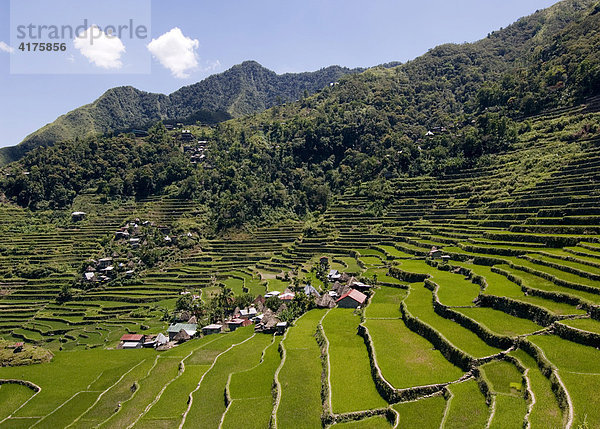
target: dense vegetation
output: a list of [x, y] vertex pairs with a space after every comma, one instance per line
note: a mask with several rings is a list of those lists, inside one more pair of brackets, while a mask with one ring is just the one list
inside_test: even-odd
[[[539, 85], [533, 94], [541, 104], [528, 112], [520, 108], [531, 87], [513, 88], [517, 103], [481, 103], [492, 84], [535, 66], [534, 47], [577, 39], [599, 14], [572, 0], [530, 17], [476, 44], [441, 47], [407, 65], [375, 69], [345, 78], [316, 95], [256, 115], [210, 127], [190, 127], [197, 138], [209, 140], [203, 163], [191, 164], [189, 153], [180, 150], [179, 130], [169, 132], [159, 123], [143, 139], [128, 135], [87, 138], [35, 150], [3, 171], [2, 190], [19, 205], [0, 199], [0, 363], [24, 364], [41, 357], [52, 362], [0, 369], [0, 424], [9, 427], [238, 427], [427, 428], [598, 427], [600, 423], [600, 379], [600, 115], [597, 100], [579, 106], [584, 79], [565, 77], [562, 89]], [[114, 350], [123, 334], [163, 334], [171, 321], [225, 322], [232, 311], [263, 302], [258, 296], [277, 291], [296, 292], [294, 299], [266, 298], [264, 314], [291, 323], [284, 336], [254, 332], [251, 326], [191, 340], [167, 350]], [[367, 301], [357, 310], [330, 307], [330, 293], [346, 291], [356, 280], [369, 284]], [[90, 282], [81, 274], [107, 255], [114, 265], [111, 277]], [[581, 39], [549, 62], [575, 65], [574, 51], [594, 56]], [[473, 52], [473, 64], [449, 81], [451, 64], [464, 64], [461, 52]], [[345, 274], [338, 285], [326, 279], [331, 268]], [[531, 76], [541, 78], [549, 65], [541, 63]], [[71, 211], [87, 212], [83, 220], [71, 220]], [[450, 53], [447, 64], [435, 51]], [[435, 80], [426, 77], [444, 65]], [[503, 56], [491, 48], [506, 45]], [[424, 74], [414, 82], [411, 72]]]
[[71, 139], [114, 133], [136, 129], [144, 129], [160, 120], [172, 123], [180, 122], [191, 123], [198, 121], [210, 124], [247, 114], [258, 112], [286, 101], [294, 101], [306, 94], [312, 94], [345, 74], [359, 72], [360, 70], [333, 66], [313, 72], [277, 74], [252, 61], [247, 61], [220, 74], [214, 75], [198, 83], [184, 87], [169, 95], [148, 93], [129, 86], [110, 89], [93, 103], [81, 107], [60, 117], [55, 121], [26, 137], [20, 145], [0, 149], [0, 165], [18, 159], [33, 148]]
[[[35, 151], [10, 169], [15, 175], [0, 182], [7, 197], [29, 207], [65, 207], [80, 190], [95, 186], [102, 195], [143, 197], [164, 192], [195, 200], [209, 208], [212, 230], [241, 226], [250, 221], [272, 220], [282, 216], [302, 216], [327, 208], [332, 196], [368, 180], [368, 191], [378, 202], [373, 205], [380, 208], [389, 193], [389, 180], [395, 177], [453, 173], [467, 167], [487, 165], [490, 155], [509, 149], [519, 135], [529, 130], [527, 122], [517, 125], [516, 119], [548, 107], [570, 106], [598, 92], [597, 34], [589, 31], [600, 25], [597, 7], [586, 8], [591, 1], [566, 1], [532, 15], [473, 44], [439, 46], [413, 62], [393, 67], [377, 67], [362, 73], [341, 77], [338, 83], [300, 101], [277, 106], [261, 114], [219, 124], [199, 131], [210, 143], [204, 168], [192, 169], [162, 129], [155, 128], [150, 137], [139, 141], [128, 136], [84, 138]], [[330, 81], [344, 70], [327, 69], [317, 73], [278, 77], [254, 63], [245, 63], [231, 71], [178, 91], [170, 96], [176, 104], [193, 106], [182, 101], [197, 98], [198, 91], [219, 87], [216, 82], [250, 74], [265, 82], [281, 81], [289, 91]], [[270, 89], [258, 93], [270, 96], [231, 113], [243, 113], [268, 107], [277, 91]], [[124, 102], [116, 93], [103, 98], [109, 111], [119, 111], [114, 104]], [[230, 99], [218, 91], [211, 94], [214, 100]], [[573, 138], [596, 131], [592, 125]], [[282, 99], [294, 98], [290, 91]], [[199, 104], [190, 111], [207, 106]]]

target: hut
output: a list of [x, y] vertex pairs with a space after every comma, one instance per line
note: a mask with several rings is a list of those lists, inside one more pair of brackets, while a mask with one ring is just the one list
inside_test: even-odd
[[356, 308], [364, 304], [368, 296], [352, 288], [349, 292], [341, 296], [336, 302], [339, 308]]

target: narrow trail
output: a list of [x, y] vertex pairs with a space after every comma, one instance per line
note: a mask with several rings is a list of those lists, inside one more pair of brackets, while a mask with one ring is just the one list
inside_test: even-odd
[[282, 355], [280, 364], [276, 370], [274, 377], [274, 381], [276, 388], [276, 395], [274, 399], [274, 405], [272, 413], [271, 422], [272, 427], [275, 429], [277, 428], [277, 414], [281, 400], [282, 396], [282, 389], [281, 384], [279, 380], [279, 375], [281, 370], [286, 362], [287, 354], [284, 343], [290, 329], [287, 329], [285, 333], [281, 342], [279, 343], [282, 351]]
[[330, 308], [323, 316], [320, 320], [318, 326], [321, 329], [326, 346], [324, 351], [327, 358], [327, 368], [328, 400], [328, 404], [329, 412], [333, 414], [332, 403], [332, 392], [331, 385], [332, 387], [331, 378], [331, 367], [329, 351], [329, 341], [326, 334], [325, 330], [322, 325], [322, 323], [325, 318], [331, 310]]
[[212, 364], [207, 371], [203, 374], [196, 387], [191, 393], [190, 391], [188, 402], [188, 406], [186, 410], [182, 416], [182, 420], [179, 426], [179, 429], [182, 429], [185, 424], [188, 415], [190, 411], [193, 404], [193, 397], [194, 393], [198, 391], [204, 378], [213, 368], [220, 357], [235, 347], [245, 343], [255, 337], [257, 333], [255, 333], [243, 341], [232, 345], [228, 348], [216, 356]]
[[35, 397], [42, 391], [42, 388], [36, 384], [29, 382], [30, 383], [35, 386], [38, 390], [34, 392], [34, 394], [24, 402], [9, 415], [0, 421], [0, 425], [6, 421], [12, 418], [13, 418], [14, 414], [16, 413], [25, 406]]
[[140, 365], [146, 361], [145, 359], [135, 365], [123, 374], [121, 376], [118, 380], [106, 389], [100, 393], [92, 405], [76, 418], [75, 420], [65, 427], [65, 429], [71, 427], [76, 423], [96, 405], [106, 393], [110, 390], [120, 382], [121, 382], [124, 377]]
[[[154, 399], [146, 407], [143, 412], [139, 414], [137, 418], [126, 428], [129, 429], [135, 426], [150, 410], [161, 398], [164, 392], [168, 387], [172, 383], [180, 377], [182, 376], [185, 371], [185, 361], [190, 357], [197, 351], [201, 349], [215, 341], [220, 338], [216, 338], [197, 347], [188, 353], [184, 358], [180, 360], [180, 368], [177, 375], [171, 379], [168, 383], [166, 383]], [[178, 359], [175, 357], [166, 357], [166, 359]]]

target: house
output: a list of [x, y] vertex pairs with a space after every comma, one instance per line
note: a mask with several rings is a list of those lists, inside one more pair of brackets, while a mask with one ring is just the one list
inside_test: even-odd
[[433, 259], [439, 259], [441, 258], [443, 253], [441, 249], [439, 249], [435, 246], [433, 246], [429, 252], [429, 257]]
[[442, 255], [441, 258], [444, 263], [448, 263], [451, 259], [451, 256], [449, 255]]
[[338, 307], [343, 308], [356, 308], [364, 304], [368, 296], [357, 290], [353, 289], [347, 293], [341, 296], [336, 302]]
[[318, 291], [312, 285], [308, 284], [304, 287], [304, 291], [305, 295], [309, 296], [313, 295], [317, 298], [321, 296], [320, 295]]
[[116, 231], [115, 234], [115, 240], [127, 239], [129, 236], [130, 235], [128, 231], [124, 230], [125, 231]]
[[222, 331], [223, 326], [219, 324], [211, 324], [204, 327], [202, 327], [202, 331], [203, 335], [208, 335], [221, 333]]
[[364, 291], [368, 290], [373, 287], [372, 286], [359, 281], [352, 277], [350, 281], [348, 282], [348, 286], [353, 289], [356, 289], [360, 291]]
[[279, 299], [285, 301], [290, 301], [294, 299], [295, 295], [295, 293], [291, 292], [288, 292], [278, 295]]
[[276, 333], [277, 335], [281, 335], [284, 334], [288, 326], [288, 322], [280, 322], [276, 324]]
[[96, 281], [96, 273], [94, 272], [86, 272], [85, 274], [84, 272], [83, 279], [84, 281], [91, 282]]
[[270, 309], [266, 309], [263, 316], [260, 320], [255, 326], [255, 332], [269, 333], [273, 333], [275, 331], [277, 323], [281, 322], [276, 316]]
[[280, 295], [282, 293], [278, 291], [272, 291], [270, 292], [269, 292], [264, 295], [265, 299], [271, 298], [271, 297]]
[[169, 341], [168, 337], [161, 333], [159, 333], [156, 337], [156, 346], [160, 346], [165, 344]]
[[131, 238], [130, 237], [129, 242], [132, 248], [138, 248], [140, 244], [140, 238]]
[[71, 217], [72, 221], [76, 221], [74, 222], [80, 221], [84, 219], [86, 215], [86, 213], [81, 211], [71, 212]]
[[251, 325], [253, 323], [248, 319], [236, 318], [226, 322], [229, 330], [234, 332], [237, 328]]
[[318, 308], [331, 308], [335, 307], [336, 304], [334, 299], [330, 294], [326, 293], [316, 300], [316, 304]]
[[182, 343], [187, 341], [191, 339], [191, 336], [183, 329], [182, 329], [173, 337], [172, 341], [179, 343]]
[[97, 268], [99, 269], [103, 269], [108, 267], [112, 265], [113, 259], [109, 257], [105, 257], [107, 258], [102, 258], [98, 260], [97, 264]]
[[174, 323], [170, 325], [167, 331], [170, 340], [174, 340], [172, 339], [183, 329], [190, 337], [196, 336], [197, 328], [197, 324]]
[[430, 130], [424, 135], [427, 137], [433, 137], [434, 135], [434, 133]]
[[333, 270], [330, 270], [328, 275], [327, 276], [328, 280], [331, 282], [333, 282], [338, 280], [341, 278], [341, 274], [337, 270], [331, 269]]
[[120, 342], [118, 348], [125, 349], [139, 349], [143, 347], [144, 339], [145, 339], [144, 335], [140, 334], [126, 334], [121, 337]]
[[143, 348], [152, 348], [156, 347], [156, 340], [157, 336], [155, 335], [147, 335], [143, 343]]
[[250, 308], [240, 310], [239, 313], [239, 318], [246, 319], [251, 319], [257, 316], [258, 312], [256, 308], [254, 307], [248, 307]]
[[13, 353], [19, 353], [23, 351], [24, 347], [24, 342], [17, 342], [12, 345], [8, 346], [9, 349], [13, 349]]

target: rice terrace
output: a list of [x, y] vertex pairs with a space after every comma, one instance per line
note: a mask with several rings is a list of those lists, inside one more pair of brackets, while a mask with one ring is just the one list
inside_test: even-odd
[[413, 60], [363, 69], [330, 68], [311, 73], [278, 75], [250, 61], [167, 96], [121, 87], [43, 127], [18, 146], [0, 150], [0, 428], [568, 428], [600, 428], [600, 179], [600, 3], [588, 0], [563, 0], [473, 43], [442, 45]]

